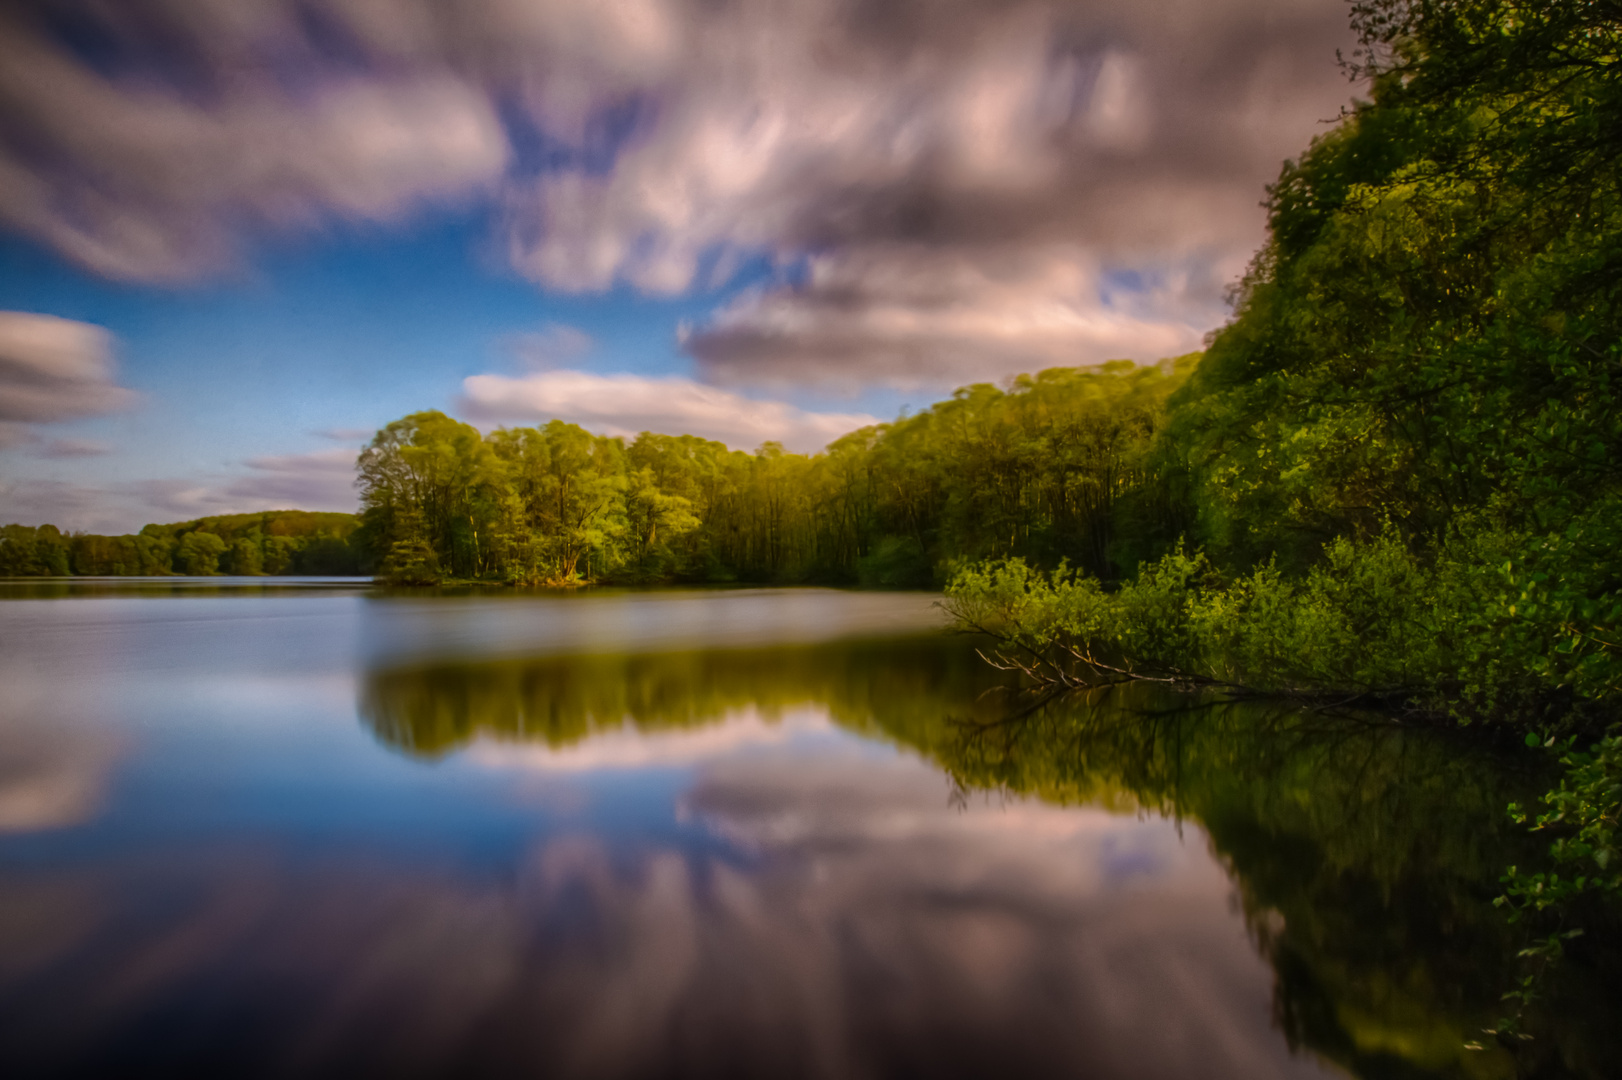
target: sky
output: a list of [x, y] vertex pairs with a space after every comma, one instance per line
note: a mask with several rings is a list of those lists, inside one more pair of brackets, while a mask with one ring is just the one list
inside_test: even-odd
[[354, 510], [353, 458], [378, 427], [414, 411], [439, 409], [485, 429], [561, 418], [603, 434], [694, 433], [749, 451], [770, 439], [811, 452], [847, 431], [928, 406], [961, 385], [1123, 357], [1146, 363], [1191, 351], [1229, 315], [1226, 297], [1264, 237], [1264, 188], [1355, 96], [1335, 57], [1353, 44], [1341, 0], [412, 0], [38, 0], [0, 4], [0, 521], [111, 533], [210, 514], [281, 508]]

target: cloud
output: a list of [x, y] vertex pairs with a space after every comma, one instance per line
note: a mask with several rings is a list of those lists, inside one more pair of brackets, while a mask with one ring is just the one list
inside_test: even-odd
[[[724, 285], [746, 260], [764, 258], [780, 275], [767, 288], [730, 302], [686, 338], [704, 376], [740, 385], [817, 381], [930, 385], [1123, 354], [1149, 360], [1184, 349], [1223, 317], [1222, 292], [1262, 238], [1261, 189], [1350, 97], [1334, 56], [1350, 39], [1344, 6], [1315, 0], [1005, 0], [558, 0], [540, 5], [509, 0], [351, 0], [314, 9], [298, 0], [197, 0], [80, 9], [77, 17], [101, 44], [94, 64], [41, 14], [14, 10], [0, 19], [0, 219], [102, 275], [145, 281], [183, 281], [237, 260], [246, 235], [339, 219], [392, 222], [443, 200], [489, 199], [510, 265], [545, 289], [581, 292], [622, 286], [665, 296]], [[537, 341], [547, 368], [574, 363], [566, 341]], [[930, 285], [921, 299], [908, 282], [921, 274]]]
[[135, 281], [175, 283], [236, 263], [239, 222], [278, 227], [307, 226], [327, 218], [384, 221], [398, 218], [423, 201], [462, 196], [500, 177], [509, 156], [507, 140], [488, 94], [440, 67], [425, 65], [406, 72], [354, 71], [325, 59], [294, 5], [221, 2], [104, 11], [99, 30], [108, 57], [94, 66], [66, 47], [43, 16], [8, 10], [0, 22], [0, 220], [100, 275]]
[[595, 346], [595, 341], [589, 334], [568, 325], [553, 323], [536, 332], [513, 335], [504, 342], [507, 349], [524, 368], [534, 371], [543, 371], [566, 366], [577, 362], [590, 353]]
[[119, 534], [136, 530], [146, 522], [133, 519], [126, 493], [107, 487], [54, 480], [30, 479], [10, 479], [0, 476], [0, 512], [5, 524], [39, 525], [51, 523], [66, 531], [79, 530]]
[[54, 316], [12, 311], [0, 311], [0, 423], [9, 427], [4, 439], [14, 444], [28, 437], [16, 425], [56, 422], [106, 414], [134, 407], [139, 395], [115, 383], [111, 335], [99, 327]]
[[79, 438], [61, 438], [48, 441], [39, 451], [40, 455], [49, 458], [76, 458], [106, 456], [112, 453], [112, 448], [103, 442]]
[[246, 463], [250, 473], [228, 485], [225, 490], [225, 497], [277, 504], [263, 508], [291, 508], [353, 512], [357, 506], [357, 496], [354, 488], [356, 452], [348, 448], [333, 448], [309, 453], [251, 458]]
[[318, 437], [337, 442], [348, 444], [353, 444], [369, 442], [376, 432], [372, 429], [366, 428], [331, 428], [310, 432]]
[[0, 504], [6, 523], [54, 524], [63, 529], [108, 534], [132, 533], [148, 523], [163, 523], [216, 515], [287, 509], [354, 512], [358, 501], [353, 485], [355, 450], [341, 447], [309, 453], [249, 458], [243, 472], [90, 484], [59, 480], [30, 478], [9, 481], [0, 477]]
[[211, 477], [194, 480], [153, 480], [134, 485], [151, 508], [180, 518], [285, 509], [354, 512], [358, 502], [354, 486], [356, 451], [340, 447], [307, 453], [251, 458], [244, 463], [248, 472], [231, 477]]
[[791, 450], [814, 451], [844, 434], [879, 421], [871, 415], [809, 412], [780, 401], [759, 401], [680, 377], [648, 377], [629, 374], [599, 375], [573, 370], [557, 370], [516, 377], [488, 374], [477, 375], [464, 379], [460, 410], [472, 419], [491, 421], [562, 419], [604, 434], [631, 437], [645, 430], [671, 435], [692, 434], [726, 443], [735, 448], [752, 449], [767, 441], [778, 441]]
[[[766, 253], [785, 269], [783, 281], [729, 303], [685, 339], [705, 378], [763, 387], [810, 382], [940, 387], [1037, 367], [1130, 356], [1149, 361], [1190, 349], [1227, 315], [1222, 296], [1262, 237], [1261, 188], [1350, 96], [1333, 57], [1348, 35], [1342, 8], [1303, 2], [1140, 3], [839, 3], [801, 0], [790, 5], [738, 5], [692, 26], [689, 65], [645, 91], [658, 105], [604, 173], [562, 169], [507, 188], [508, 242], [515, 267], [549, 289], [598, 290], [623, 282], [647, 292], [675, 294], [709, 282], [749, 253]], [[1138, 289], [1109, 282], [1141, 281], [1168, 285]]]
[[1134, 357], [1153, 359], [1197, 350], [1204, 330], [1220, 317], [1213, 304], [1191, 297], [1186, 277], [1156, 290], [1112, 288], [1084, 255], [1071, 250], [1010, 251], [997, 258], [944, 254], [926, 249], [876, 250], [868, 248], [813, 259], [808, 282], [799, 288], [746, 292], [703, 327], [685, 334], [683, 341], [708, 379], [722, 384], [789, 385], [879, 382], [903, 389], [940, 387], [1043, 369]]

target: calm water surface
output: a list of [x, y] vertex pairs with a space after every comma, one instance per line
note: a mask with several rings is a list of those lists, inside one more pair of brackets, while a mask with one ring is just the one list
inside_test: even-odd
[[[894, 1076], [1280, 1077], [1514, 1075], [1506, 1051], [1460, 1049], [1494, 1015], [1514, 949], [1489, 903], [1515, 838], [1503, 834], [1501, 807], [1527, 783], [1501, 762], [1416, 736], [1295, 714], [1118, 695], [1027, 712], [922, 595], [799, 590], [683, 591], [576, 595], [386, 596], [340, 582], [0, 585], [0, 1072], [7, 1076], [212, 1071], [221, 1075]], [[1555, 1053], [1603, 1076], [1605, 1005], [1573, 1018]]]

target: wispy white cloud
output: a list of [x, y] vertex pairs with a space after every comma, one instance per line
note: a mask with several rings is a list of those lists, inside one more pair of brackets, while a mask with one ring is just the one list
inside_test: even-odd
[[111, 334], [97, 326], [49, 315], [15, 311], [0, 311], [0, 424], [11, 425], [8, 438], [13, 444], [27, 438], [21, 425], [50, 423], [106, 414], [132, 408], [139, 400], [137, 393], [116, 384]]
[[117, 534], [134, 531], [153, 517], [139, 518], [139, 508], [146, 502], [135, 492], [112, 485], [83, 484], [59, 480], [30, 478], [17, 479], [0, 476], [0, 523], [34, 526], [51, 523], [66, 531], [78, 530]]
[[762, 401], [680, 377], [650, 377], [628, 374], [600, 375], [574, 370], [555, 370], [516, 377], [482, 373], [464, 380], [460, 409], [472, 419], [487, 421], [540, 421], [558, 418], [600, 433], [630, 437], [644, 431], [675, 435], [690, 434], [720, 441], [736, 449], [752, 449], [767, 441], [778, 441], [791, 450], [814, 451], [848, 432], [879, 422], [868, 414], [811, 412], [781, 401]]
[[351, 512], [357, 508], [357, 498], [354, 486], [357, 452], [345, 446], [308, 453], [258, 457], [247, 460], [248, 474], [231, 482], [223, 490], [227, 498], [274, 505], [254, 506], [253, 509], [289, 508]]
[[365, 428], [340, 428], [319, 429], [310, 433], [323, 439], [346, 444], [358, 444], [368, 442], [375, 433], [373, 429]]
[[523, 368], [535, 371], [545, 371], [578, 363], [594, 349], [595, 341], [590, 335], [577, 328], [563, 324], [551, 323], [537, 331], [509, 336], [503, 343], [507, 350]]
[[295, 509], [350, 512], [356, 510], [357, 500], [354, 485], [356, 451], [337, 447], [308, 453], [259, 457], [246, 460], [246, 473], [225, 477], [204, 477], [193, 480], [153, 480], [135, 486], [153, 507], [177, 516], [190, 517], [284, 509]]

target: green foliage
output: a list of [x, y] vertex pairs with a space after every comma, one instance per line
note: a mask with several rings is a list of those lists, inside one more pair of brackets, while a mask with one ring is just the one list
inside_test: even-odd
[[[720, 581], [856, 583], [886, 587], [929, 587], [962, 558], [1017, 556], [1048, 567], [1064, 560], [1111, 581], [1144, 558], [1160, 555], [1188, 528], [1187, 465], [1162, 445], [1167, 400], [1190, 377], [1196, 355], [1147, 366], [1118, 361], [1092, 368], [1056, 368], [1011, 380], [1005, 389], [976, 384], [916, 415], [848, 434], [817, 455], [793, 454], [771, 441], [749, 454], [701, 438], [643, 433], [634, 440], [600, 437], [560, 421], [488, 434], [434, 411], [411, 414], [381, 428], [356, 463], [363, 512], [356, 516], [292, 511], [215, 517], [145, 528], [138, 538], [77, 537], [66, 539], [74, 573], [355, 573], [377, 567], [387, 580], [420, 584], [451, 579], [568, 586], [589, 581]], [[30, 531], [0, 544], [0, 569], [21, 574], [59, 572], [58, 540]], [[226, 546], [212, 561], [188, 535], [216, 535]]]
[[439, 584], [445, 578], [438, 554], [428, 538], [422, 515], [413, 508], [406, 508], [399, 513], [394, 522], [394, 539], [380, 568], [382, 579], [391, 584], [405, 586], [430, 586]]
[[110, 536], [82, 533], [64, 535], [49, 524], [36, 529], [13, 524], [0, 529], [0, 576], [163, 576], [178, 573], [253, 575], [271, 574], [353, 575], [364, 570], [362, 553], [349, 542], [358, 525], [355, 515], [298, 511], [273, 511], [217, 516], [170, 524], [149, 524], [137, 535]]
[[[1614, 894], [1622, 889], [1622, 851], [1618, 845], [1619, 820], [1622, 816], [1622, 730], [1614, 729], [1586, 749], [1578, 749], [1579, 740], [1572, 736], [1560, 743], [1560, 761], [1566, 772], [1558, 786], [1540, 799], [1546, 809], [1534, 819], [1533, 829], [1556, 834], [1549, 850], [1556, 865], [1567, 869], [1563, 878], [1558, 870], [1526, 872], [1512, 866], [1505, 877], [1506, 895], [1499, 902], [1512, 910], [1512, 921], [1527, 911], [1539, 912], [1569, 903], [1576, 897], [1587, 892]], [[1531, 815], [1517, 804], [1510, 804], [1510, 817], [1518, 823], [1525, 824]], [[1528, 734], [1529, 745], [1539, 745], [1537, 735]]]
[[0, 576], [64, 576], [70, 572], [70, 552], [67, 540], [54, 526], [46, 525], [36, 528], [13, 524], [0, 528]]
[[644, 433], [628, 444], [555, 420], [536, 428], [500, 429], [486, 436], [439, 413], [415, 413], [380, 430], [358, 462], [363, 509], [359, 541], [382, 562], [423, 565], [417, 556], [396, 555], [406, 514], [416, 514], [441, 568], [453, 577], [567, 586], [585, 581], [819, 581], [913, 587], [933, 584], [945, 563], [970, 555], [1022, 555], [1048, 564], [1066, 558], [1111, 577], [1124, 561], [1166, 548], [1180, 519], [1167, 467], [1151, 454], [1168, 398], [1194, 368], [1194, 356], [1148, 367], [1119, 361], [1096, 368], [1059, 368], [1013, 380], [1007, 390], [974, 385], [918, 415], [851, 433], [816, 455], [792, 454], [770, 441], [750, 455], [695, 437]]
[[185, 574], [196, 576], [203, 576], [217, 574], [219, 558], [226, 550], [226, 544], [218, 535], [204, 531], [189, 532], [181, 538], [177, 547], [176, 559]]
[[[1390, 530], [1360, 545], [1340, 537], [1326, 546], [1322, 561], [1300, 576], [1284, 575], [1272, 561], [1246, 573], [1224, 576], [1205, 554], [1179, 549], [1141, 568], [1138, 576], [1110, 592], [1100, 581], [1062, 568], [1046, 576], [1018, 560], [968, 566], [948, 584], [946, 607], [961, 625], [991, 632], [1032, 660], [1032, 673], [1070, 686], [1131, 678], [1223, 685], [1249, 691], [1347, 700], [1360, 698], [1439, 713], [1468, 685], [1480, 687], [1481, 672], [1461, 666], [1461, 655], [1479, 663], [1486, 645], [1468, 636], [1464, 614], [1476, 603], [1476, 587], [1463, 565], [1447, 558], [1429, 565], [1418, 558]], [[1494, 626], [1477, 619], [1473, 628], [1491, 643]]]

